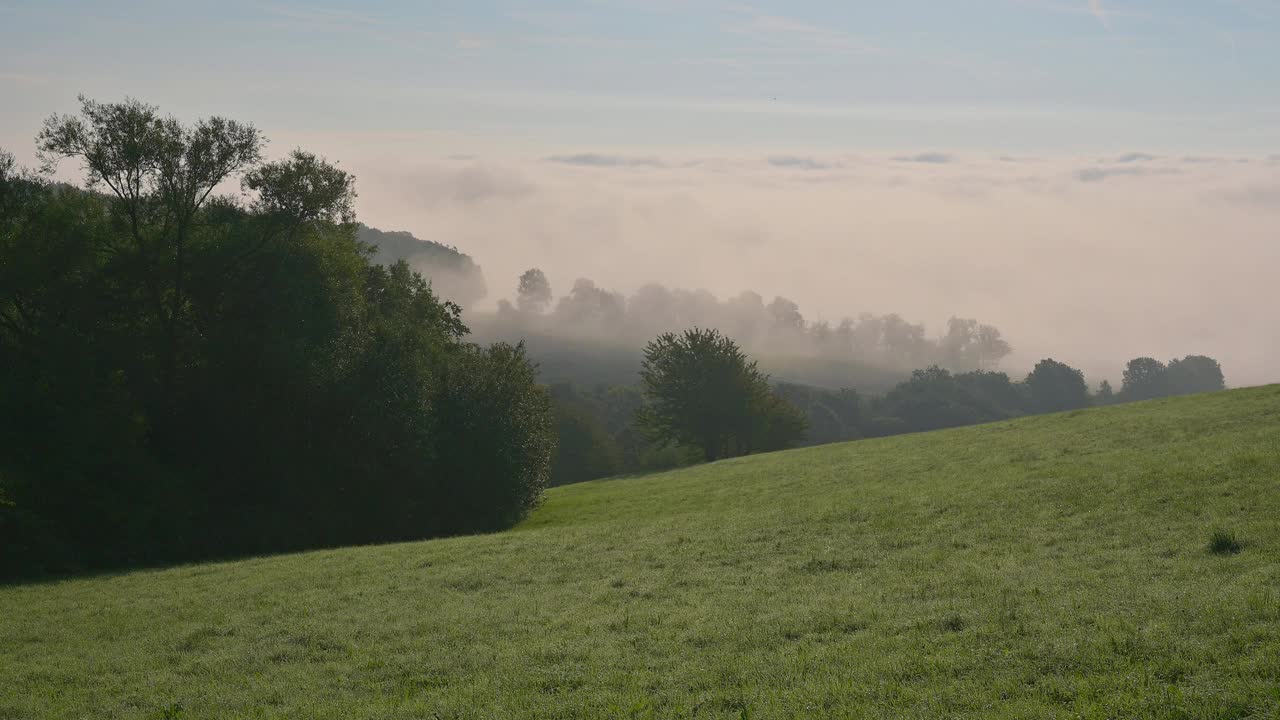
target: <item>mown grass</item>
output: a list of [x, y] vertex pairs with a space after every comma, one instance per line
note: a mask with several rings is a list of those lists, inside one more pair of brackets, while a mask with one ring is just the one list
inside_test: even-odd
[[[1268, 387], [737, 459], [668, 474], [558, 488], [528, 522], [510, 533], [427, 542], [347, 549], [0, 588], [0, 718], [786, 718], [791, 717], [1280, 718], [1280, 387]], [[1210, 550], [1211, 537], [1224, 528], [1239, 545], [1232, 555]]]

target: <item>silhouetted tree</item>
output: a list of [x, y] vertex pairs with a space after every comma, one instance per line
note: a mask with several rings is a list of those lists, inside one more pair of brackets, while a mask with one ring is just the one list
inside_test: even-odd
[[0, 187], [3, 187], [14, 173], [16, 164], [14, 156], [0, 147]]
[[641, 373], [642, 388], [648, 402], [637, 420], [658, 441], [700, 447], [708, 460], [769, 449], [777, 449], [797, 443], [804, 431], [803, 421], [791, 406], [773, 395], [766, 378], [733, 341], [712, 329], [704, 330], [695, 328], [679, 334], [664, 333], [645, 347]]
[[1139, 357], [1129, 361], [1124, 371], [1120, 398], [1125, 401], [1137, 401], [1163, 397], [1170, 395], [1170, 386], [1167, 367], [1159, 361], [1149, 357]]
[[538, 314], [545, 312], [552, 300], [552, 292], [550, 284], [544, 272], [536, 267], [526, 271], [520, 276], [517, 291], [516, 307], [523, 312], [528, 312]]
[[1086, 407], [1089, 403], [1088, 388], [1082, 372], [1063, 363], [1050, 359], [1039, 361], [1025, 381], [1036, 409], [1040, 412], [1056, 412]]
[[1180, 360], [1171, 360], [1167, 367], [1168, 379], [1171, 392], [1175, 394], [1187, 394], [1220, 391], [1225, 388], [1224, 375], [1218, 362], [1210, 357], [1199, 355], [1189, 355]]
[[782, 332], [791, 331], [802, 331], [805, 327], [805, 321], [796, 303], [788, 299], [778, 296], [772, 301], [767, 308], [774, 327], [778, 331]]
[[983, 370], [997, 366], [999, 362], [1012, 352], [1011, 346], [1003, 338], [999, 329], [991, 325], [981, 324], [978, 328], [975, 350], [977, 368]]
[[117, 103], [99, 103], [82, 96], [79, 116], [50, 116], [36, 139], [40, 156], [50, 169], [63, 157], [82, 160], [91, 189], [105, 184], [117, 200], [114, 205], [139, 264], [141, 287], [148, 299], [143, 308], [154, 328], [154, 354], [159, 367], [155, 396], [171, 403], [176, 401], [179, 369], [190, 360], [184, 354], [188, 339], [195, 331], [189, 297], [191, 238], [198, 228], [195, 217], [223, 181], [252, 167], [260, 158], [264, 140], [254, 126], [216, 117], [185, 126], [172, 117], [161, 117], [157, 108], [132, 99]]
[[601, 289], [592, 280], [580, 277], [574, 284], [570, 294], [559, 301], [554, 312], [556, 320], [570, 327], [573, 332], [598, 334], [624, 326], [625, 317], [625, 299], [621, 294]]
[[1115, 400], [1115, 395], [1111, 384], [1106, 380], [1102, 380], [1094, 399], [1096, 404], [1101, 405], [1112, 404]]

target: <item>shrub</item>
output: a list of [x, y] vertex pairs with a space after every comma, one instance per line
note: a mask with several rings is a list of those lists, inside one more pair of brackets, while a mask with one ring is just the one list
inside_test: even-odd
[[447, 366], [437, 407], [439, 421], [437, 441], [439, 468], [446, 484], [440, 501], [437, 527], [448, 533], [503, 529], [519, 521], [539, 502], [548, 483], [555, 439], [549, 394], [536, 382], [534, 365], [527, 359], [523, 346], [499, 343], [487, 348], [468, 344]]

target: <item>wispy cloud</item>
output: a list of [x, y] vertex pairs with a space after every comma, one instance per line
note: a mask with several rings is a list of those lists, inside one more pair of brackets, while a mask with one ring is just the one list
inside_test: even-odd
[[842, 164], [817, 159], [812, 157], [801, 156], [775, 155], [767, 158], [768, 163], [774, 167], [804, 170], [823, 170], [841, 168]]
[[430, 164], [425, 164], [397, 170], [387, 169], [378, 174], [381, 180], [394, 186], [402, 199], [416, 207], [432, 209], [462, 209], [468, 212], [485, 212], [477, 207], [490, 203], [515, 203], [535, 195], [539, 190], [538, 184], [526, 178], [523, 173], [506, 167], [493, 167], [474, 164], [462, 168]]
[[950, 154], [938, 152], [924, 152], [919, 154], [893, 157], [894, 161], [902, 163], [946, 164], [953, 162], [955, 158]]
[[1079, 182], [1092, 183], [1101, 182], [1114, 177], [1142, 177], [1154, 175], [1174, 175], [1181, 174], [1182, 170], [1171, 168], [1125, 167], [1121, 168], [1111, 167], [1093, 167], [1081, 169], [1075, 173], [1075, 177]]
[[548, 162], [569, 165], [588, 167], [645, 167], [656, 168], [665, 167], [665, 163], [657, 157], [645, 156], [641, 157], [635, 156], [610, 155], [594, 153], [579, 153], [566, 155], [555, 155], [544, 158]]
[[1159, 157], [1147, 153], [1139, 152], [1131, 152], [1115, 158], [1112, 162], [1123, 164], [1155, 161]]

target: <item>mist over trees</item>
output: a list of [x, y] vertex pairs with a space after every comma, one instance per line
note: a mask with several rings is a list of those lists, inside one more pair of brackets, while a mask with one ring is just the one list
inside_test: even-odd
[[[538, 268], [524, 272], [515, 285], [515, 303], [502, 299], [495, 314], [472, 314], [471, 323], [478, 337], [505, 341], [525, 340], [548, 382], [624, 383], [639, 370], [639, 348], [660, 334], [698, 327], [717, 329], [761, 362], [772, 373], [787, 380], [830, 387], [851, 386], [878, 391], [887, 390], [917, 368], [937, 365], [955, 372], [995, 369], [1012, 350], [997, 328], [973, 319], [951, 318], [944, 332], [930, 337], [924, 325], [910, 322], [897, 315], [856, 314], [833, 325], [824, 321], [809, 322], [796, 302], [778, 296], [767, 302], [761, 294], [749, 290], [723, 301], [705, 290], [672, 289], [656, 283], [646, 284], [629, 296], [601, 287], [588, 278], [577, 278], [558, 299], [552, 295], [553, 282]], [[591, 371], [580, 372], [578, 355], [596, 356]]]
[[523, 313], [542, 314], [553, 300], [552, 292], [549, 282], [545, 275], [540, 269], [535, 268], [527, 271], [520, 276], [517, 291], [517, 300], [516, 307]]

